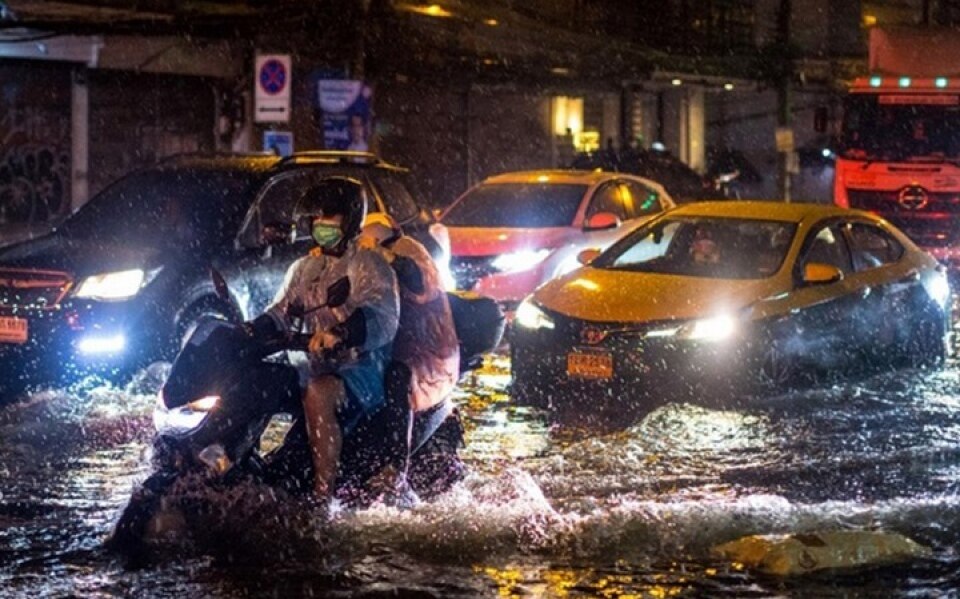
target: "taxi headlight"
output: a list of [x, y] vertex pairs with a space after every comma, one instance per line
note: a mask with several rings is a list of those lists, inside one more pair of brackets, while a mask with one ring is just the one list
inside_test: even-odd
[[937, 272], [935, 276], [930, 278], [927, 287], [928, 295], [942, 307], [945, 307], [949, 302], [951, 291], [947, 275], [941, 272]]
[[526, 250], [504, 254], [497, 257], [492, 263], [493, 268], [501, 272], [509, 273], [526, 271], [534, 268], [546, 259], [550, 252], [547, 248], [537, 250]]
[[542, 328], [553, 329], [555, 325], [552, 319], [537, 306], [533, 302], [529, 297], [521, 303], [517, 309], [515, 317], [515, 323], [521, 327], [533, 330], [537, 330]]
[[82, 281], [75, 294], [77, 298], [104, 300], [122, 300], [135, 296], [139, 291], [156, 273], [147, 273], [141, 269], [132, 269], [130, 270], [118, 271], [89, 276]]
[[738, 328], [736, 319], [729, 315], [720, 315], [714, 317], [692, 321], [676, 330], [676, 337], [685, 339], [703, 341], [721, 341], [732, 337]]

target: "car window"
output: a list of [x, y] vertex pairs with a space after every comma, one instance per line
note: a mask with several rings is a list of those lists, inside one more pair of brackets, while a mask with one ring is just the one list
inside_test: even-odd
[[105, 243], [133, 243], [155, 247], [166, 246], [195, 248], [232, 238], [238, 228], [246, 205], [237, 199], [247, 196], [254, 184], [254, 177], [248, 174], [233, 172], [197, 171], [185, 169], [141, 171], [124, 177], [93, 198], [63, 224], [62, 231], [69, 237]]
[[820, 263], [834, 266], [846, 274], [853, 271], [850, 253], [843, 236], [841, 228], [837, 225], [831, 225], [812, 232], [813, 238], [805, 255], [804, 264], [813, 263]]
[[408, 189], [401, 180], [394, 176], [380, 175], [373, 178], [373, 184], [387, 211], [398, 223], [404, 223], [417, 216], [419, 212], [419, 207]]
[[[240, 236], [243, 245], [249, 247], [257, 247], [261, 245], [260, 234], [266, 224], [301, 224], [295, 222], [295, 209], [304, 192], [320, 182], [333, 176], [339, 177], [343, 176], [311, 170], [303, 170], [280, 174], [269, 182], [260, 196]], [[378, 206], [367, 197], [368, 208], [372, 211], [377, 211]], [[298, 239], [309, 237], [309, 231], [298, 230], [297, 235]]]
[[743, 279], [756, 279], [770, 277], [780, 270], [795, 234], [796, 225], [792, 223], [749, 219], [690, 217], [668, 218], [659, 220], [625, 237], [591, 264], [598, 267], [643, 272], [714, 278]]
[[638, 182], [626, 180], [621, 183], [621, 192], [624, 198], [624, 202], [628, 210], [628, 218], [636, 218], [648, 216], [658, 213], [662, 210], [660, 195], [656, 190], [645, 186]]
[[904, 250], [903, 246], [887, 232], [879, 227], [865, 223], [853, 223], [849, 229], [855, 267], [859, 271], [867, 270], [898, 261], [902, 257]]
[[623, 195], [619, 183], [615, 182], [608, 182], [599, 188], [594, 194], [591, 200], [590, 206], [587, 212], [587, 217], [603, 212], [612, 213], [622, 220], [627, 220], [627, 212], [623, 202]]
[[475, 187], [453, 205], [441, 220], [447, 226], [468, 227], [546, 228], [551, 227], [571, 227], [587, 189], [587, 185], [551, 183], [488, 183]]

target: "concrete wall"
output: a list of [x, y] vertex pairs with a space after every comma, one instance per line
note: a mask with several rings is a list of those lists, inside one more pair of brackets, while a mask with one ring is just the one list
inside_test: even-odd
[[117, 178], [130, 171], [153, 163], [163, 157], [182, 152], [209, 151], [214, 150], [214, 95], [211, 82], [205, 78], [184, 76], [141, 74], [127, 72], [98, 70], [88, 72], [89, 100], [89, 188], [91, 196]]
[[71, 71], [69, 66], [58, 63], [40, 63], [0, 60], [0, 225], [25, 226], [55, 221], [69, 212], [71, 199]]
[[[709, 94], [706, 103], [707, 112], [706, 143], [710, 150], [725, 148], [741, 152], [763, 177], [762, 183], [747, 188], [748, 197], [777, 199], [777, 156], [775, 140], [777, 105], [776, 93], [772, 91], [736, 90], [730, 92]], [[799, 92], [793, 96], [793, 126], [796, 148], [819, 152], [824, 138], [813, 129], [815, 107], [828, 104], [832, 97], [822, 92]], [[811, 167], [803, 169], [794, 178], [793, 199], [823, 202], [832, 202], [832, 168]]]
[[422, 84], [393, 82], [377, 84], [375, 95], [375, 108], [378, 124], [378, 151], [387, 160], [411, 168], [422, 190], [426, 202], [435, 207], [446, 206], [469, 186], [492, 174], [507, 171], [550, 167], [553, 163], [552, 136], [550, 126], [550, 95], [507, 87], [487, 86], [458, 89]]

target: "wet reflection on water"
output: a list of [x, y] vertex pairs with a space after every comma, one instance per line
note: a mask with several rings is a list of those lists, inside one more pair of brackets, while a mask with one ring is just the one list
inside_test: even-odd
[[[405, 511], [381, 505], [359, 512], [338, 511], [329, 525], [304, 520], [300, 506], [285, 504], [266, 489], [252, 486], [211, 500], [224, 509], [205, 520], [208, 538], [190, 544], [177, 539], [159, 546], [155, 563], [131, 572], [99, 545], [135, 484], [146, 475], [153, 397], [146, 389], [83, 388], [34, 394], [29, 403], [0, 409], [0, 586], [7, 596], [59, 595], [224, 596], [321, 594], [336, 590], [359, 596], [380, 596], [391, 590], [441, 597], [509, 596], [596, 597], [766, 596], [795, 591], [811, 596], [866, 596], [893, 592], [933, 594], [956, 587], [960, 568], [953, 548], [960, 539], [960, 380], [954, 363], [942, 371], [885, 373], [856, 382], [765, 398], [746, 398], [733, 409], [669, 403], [638, 419], [561, 421], [510, 403], [508, 363], [499, 357], [471, 379], [459, 399], [466, 416], [470, 476], [447, 496]], [[936, 559], [895, 568], [783, 581], [764, 578], [709, 557], [709, 547], [747, 534], [800, 532], [826, 529], [892, 530], [933, 547]]]

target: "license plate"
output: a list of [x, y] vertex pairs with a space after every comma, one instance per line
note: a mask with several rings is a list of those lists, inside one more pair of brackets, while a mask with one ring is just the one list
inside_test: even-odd
[[0, 343], [9, 343], [22, 344], [27, 342], [28, 338], [28, 320], [14, 317], [0, 317]]
[[570, 352], [567, 357], [567, 373], [569, 377], [593, 379], [608, 379], [613, 377], [613, 358], [611, 354], [604, 352]]

